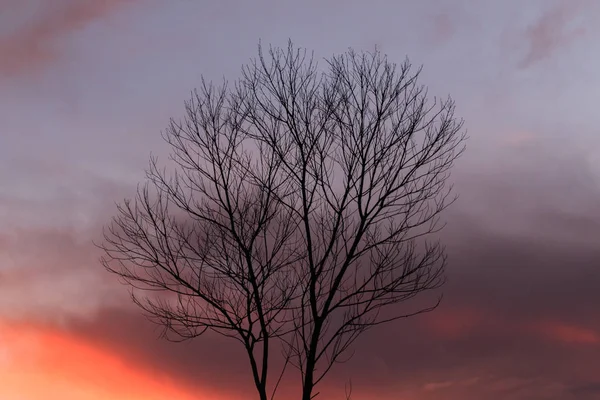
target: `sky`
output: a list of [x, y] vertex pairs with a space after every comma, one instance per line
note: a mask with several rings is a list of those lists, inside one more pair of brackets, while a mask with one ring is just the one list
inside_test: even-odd
[[330, 399], [343, 398], [345, 384], [351, 379], [355, 400], [525, 400], [600, 399], [600, 115], [597, 110], [600, 93], [600, 57], [595, 49], [600, 38], [600, 3], [594, 0], [540, 0], [300, 1], [32, 0], [0, 0], [0, 398], [4, 400], [109, 399], [231, 400], [246, 398], [252, 387], [244, 355], [226, 339], [209, 335], [183, 345], [158, 340], [159, 333], [130, 303], [127, 290], [100, 266], [93, 242], [116, 209], [114, 202], [131, 195], [143, 177], [149, 155], [168, 153], [160, 135], [170, 118], [183, 116], [183, 103], [203, 76], [214, 80], [238, 78], [241, 66], [256, 54], [258, 40], [283, 47], [289, 38], [323, 58], [347, 49], [372, 50], [375, 46], [399, 63], [406, 57], [424, 68], [420, 80], [434, 96], [452, 95], [470, 137], [467, 150], [454, 169], [452, 178], [460, 198], [446, 214], [448, 224], [441, 236], [450, 255], [443, 303], [436, 311], [369, 331], [357, 343], [354, 358], [333, 371], [323, 386]]

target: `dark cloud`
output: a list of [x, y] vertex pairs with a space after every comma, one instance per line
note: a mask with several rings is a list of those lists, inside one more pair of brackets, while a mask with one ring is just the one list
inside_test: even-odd
[[574, 386], [570, 388], [571, 393], [579, 398], [590, 398], [588, 399], [596, 398], [600, 396], [600, 381], [592, 381], [588, 382]]
[[[434, 312], [371, 330], [357, 342], [354, 358], [334, 370], [323, 386], [332, 398], [342, 397], [345, 383], [351, 378], [357, 399], [363, 394], [424, 399], [576, 399], [591, 391], [582, 382], [594, 382], [594, 371], [600, 370], [600, 327], [597, 308], [600, 303], [599, 237], [600, 233], [599, 191], [588, 163], [568, 149], [539, 145], [522, 157], [515, 147], [497, 148], [491, 166], [480, 160], [480, 169], [457, 169], [456, 180], [462, 196], [447, 215], [448, 225], [441, 235], [450, 256], [443, 304]], [[120, 198], [125, 188], [88, 175], [86, 184], [71, 195], [50, 200], [45, 206], [65, 201], [61, 216], [96, 193], [93, 222], [82, 228], [77, 225], [49, 228], [34, 225], [0, 234], [0, 253], [6, 257], [0, 272], [5, 288], [0, 294], [3, 313], [17, 310], [27, 318], [48, 321], [47, 315], [60, 314], [59, 324], [87, 341], [91, 341], [157, 371], [163, 371], [199, 387], [229, 390], [240, 397], [253, 389], [243, 348], [229, 339], [209, 334], [187, 343], [172, 343], [159, 339], [159, 330], [125, 299], [127, 291], [96, 262], [99, 254], [91, 243], [114, 210], [111, 202]], [[41, 200], [28, 205], [30, 210], [45, 205]], [[298, 383], [296, 375], [290, 375], [290, 384]], [[8, 267], [7, 258], [15, 265]]]
[[[504, 170], [505, 187], [493, 182], [480, 186], [478, 179], [463, 183], [467, 193], [483, 192], [489, 212], [487, 220], [469, 214], [469, 199], [463, 199], [448, 216], [449, 224], [442, 238], [447, 243], [450, 262], [444, 302], [435, 312], [372, 330], [358, 341], [354, 358], [333, 371], [326, 385], [334, 395], [342, 394], [345, 382], [351, 378], [357, 397], [361, 393], [379, 393], [383, 396], [401, 393], [427, 399], [576, 399], [595, 388], [576, 385], [583, 380], [593, 380], [593, 371], [600, 370], [600, 330], [597, 307], [600, 302], [600, 272], [597, 267], [600, 251], [593, 238], [600, 237], [599, 214], [592, 214], [594, 191], [580, 180], [576, 184], [570, 179], [586, 169], [585, 165], [558, 161], [563, 172], [553, 175], [563, 183], [543, 179], [543, 171], [553, 167]], [[246, 361], [240, 346], [223, 338], [208, 335], [189, 343], [175, 344], [158, 339], [158, 332], [133, 309], [106, 308], [90, 321], [73, 321], [72, 328], [78, 334], [108, 343], [119, 351], [200, 385], [227, 386], [232, 381], [240, 382], [239, 387], [251, 388]], [[537, 182], [533, 184], [537, 193], [557, 192], [556, 199], [540, 204], [527, 204], [538, 197], [517, 191], [524, 197], [502, 204], [499, 191], [512, 190], [520, 185], [518, 176], [524, 174]], [[579, 210], [561, 210], [562, 196], [582, 197]], [[516, 211], [523, 206], [530, 212], [522, 215]]]

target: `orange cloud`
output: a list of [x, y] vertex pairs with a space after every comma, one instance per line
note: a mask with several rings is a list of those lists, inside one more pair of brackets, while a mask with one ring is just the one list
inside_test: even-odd
[[220, 398], [213, 394], [198, 392], [185, 387], [171, 378], [157, 374], [131, 363], [108, 350], [61, 331], [32, 325], [0, 323], [0, 400], [103, 400], [107, 399], [122, 400], [157, 400], [161, 399], [182, 400], [199, 400]]
[[16, 7], [41, 9], [34, 14], [40, 17], [33, 17], [29, 20], [23, 21], [10, 34], [0, 37], [0, 75], [12, 76], [42, 69], [49, 64], [55, 62], [60, 55], [60, 51], [55, 44], [60, 38], [97, 20], [105, 17], [135, 0], [66, 0], [58, 3], [53, 0], [54, 7], [41, 6], [45, 3], [32, 4], [31, 0], [0, 0], [0, 11], [14, 11]]

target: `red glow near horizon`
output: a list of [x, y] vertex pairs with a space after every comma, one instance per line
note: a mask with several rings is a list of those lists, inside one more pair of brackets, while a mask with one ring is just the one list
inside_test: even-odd
[[23, 324], [0, 323], [0, 400], [106, 400], [157, 400], [167, 398], [171, 400], [211, 400], [221, 398], [215, 395], [201, 392], [192, 394], [192, 390], [166, 376], [159, 376], [140, 366], [123, 359], [108, 349], [101, 348], [73, 335], [53, 329]]

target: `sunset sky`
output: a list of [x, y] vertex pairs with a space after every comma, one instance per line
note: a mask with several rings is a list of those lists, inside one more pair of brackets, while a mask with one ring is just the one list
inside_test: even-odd
[[253, 389], [246, 360], [235, 342], [211, 335], [180, 345], [159, 340], [159, 333], [130, 303], [126, 289], [98, 264], [99, 253], [92, 243], [115, 210], [114, 202], [132, 194], [143, 175], [150, 153], [165, 155], [168, 150], [160, 136], [170, 117], [183, 116], [183, 103], [203, 75], [209, 79], [238, 78], [241, 66], [256, 54], [258, 40], [284, 47], [288, 39], [324, 58], [348, 49], [371, 50], [376, 46], [398, 63], [408, 56], [415, 65], [424, 65], [421, 81], [436, 96], [452, 95], [470, 137], [467, 151], [457, 164], [452, 178], [461, 197], [446, 215], [448, 224], [442, 236], [450, 256], [443, 303], [435, 312], [369, 331], [357, 343], [354, 359], [334, 370], [323, 386], [332, 399], [343, 399], [344, 385], [351, 377], [355, 400], [600, 400], [600, 81], [600, 3], [596, 0], [397, 0], [215, 1], [191, 0], [0, 0], [0, 400], [224, 400], [247, 399]]

